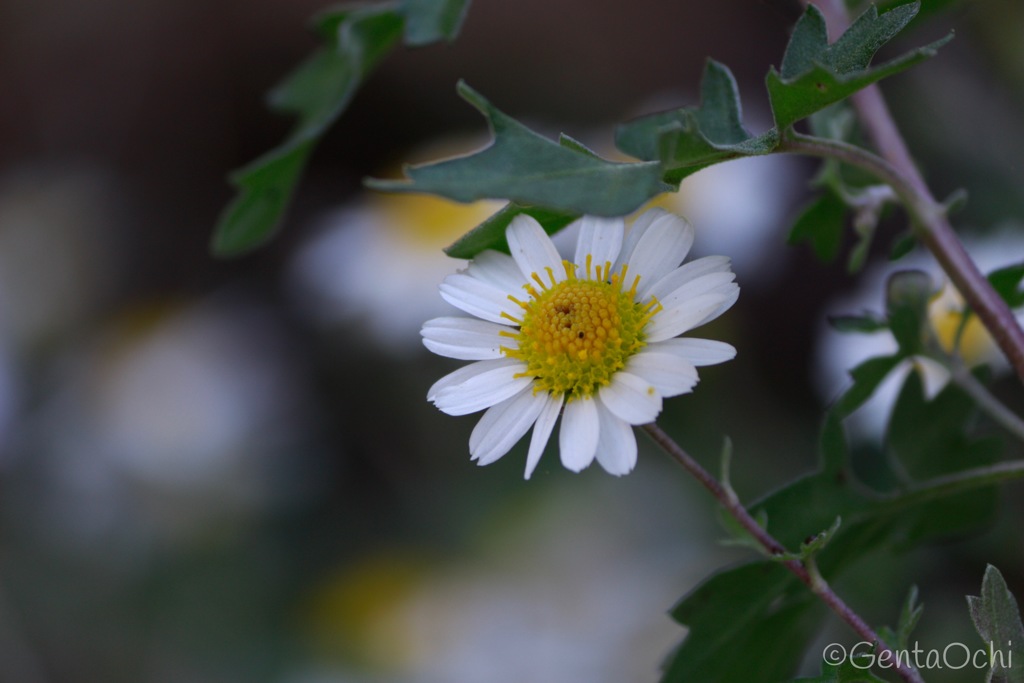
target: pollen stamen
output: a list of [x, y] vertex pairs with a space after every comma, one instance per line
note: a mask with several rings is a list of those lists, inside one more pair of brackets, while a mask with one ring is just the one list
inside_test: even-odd
[[[643, 330], [662, 305], [653, 297], [647, 302], [635, 301], [640, 276], [635, 276], [629, 289], [622, 287], [627, 280], [628, 266], [624, 264], [619, 272], [610, 276], [613, 263], [594, 264], [592, 255], [588, 255], [582, 267], [564, 260], [566, 280], [555, 282], [552, 268], [545, 269], [551, 281], [550, 288], [536, 272], [530, 278], [540, 286], [540, 291], [529, 283], [523, 286], [531, 298], [525, 302], [508, 297], [524, 309], [518, 332], [502, 333], [517, 340], [518, 348], [500, 347], [503, 355], [524, 361], [527, 369], [515, 376], [535, 378], [534, 391], [546, 391], [555, 395], [564, 395], [568, 401], [592, 395], [611, 382], [611, 378], [624, 367], [627, 360], [644, 346]], [[577, 267], [585, 271], [586, 279], [577, 278]]]

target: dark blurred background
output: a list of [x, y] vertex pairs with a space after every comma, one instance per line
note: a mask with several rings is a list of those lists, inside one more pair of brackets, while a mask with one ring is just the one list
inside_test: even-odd
[[[476, 418], [449, 418], [425, 403], [426, 388], [457, 364], [430, 356], [418, 343], [419, 323], [445, 310], [435, 292], [441, 277], [456, 268], [439, 250], [495, 208], [452, 206], [431, 198], [367, 196], [362, 177], [395, 174], [401, 162], [471, 149], [486, 135], [479, 114], [454, 94], [460, 77], [508, 113], [551, 135], [562, 130], [610, 156], [613, 124], [641, 114], [695, 102], [699, 78], [708, 55], [730, 66], [741, 84], [747, 125], [756, 133], [770, 126], [761, 79], [779, 61], [800, 6], [784, 1], [475, 2], [454, 45], [399, 50], [384, 62], [316, 153], [279, 236], [266, 247], [237, 260], [215, 260], [206, 248], [219, 212], [233, 196], [224, 176], [283, 140], [291, 122], [267, 112], [263, 96], [316, 46], [307, 19], [325, 6], [313, 1], [218, 2], [9, 0], [0, 5], [0, 601], [0, 682], [117, 682], [654, 681], [659, 662], [684, 633], [664, 612], [708, 571], [744, 554], [720, 547], [710, 499], [642, 438], [638, 470], [618, 481], [594, 467], [579, 476], [563, 471], [551, 447], [531, 481], [522, 482], [523, 447], [483, 470], [470, 463], [466, 442]], [[743, 294], [734, 309], [697, 335], [731, 341], [740, 351], [734, 363], [703, 369], [696, 393], [668, 402], [661, 421], [695, 456], [713, 465], [726, 434], [734, 441], [735, 486], [750, 499], [814, 467], [818, 421], [861, 346], [832, 347], [822, 319], [838, 305], [881, 308], [882, 275], [876, 267], [859, 279], [783, 243], [815, 167], [801, 159], [736, 161], [695, 175], [666, 203], [691, 217], [698, 229], [696, 251], [732, 255]], [[977, 0], [917, 22], [898, 43], [916, 47], [955, 29], [958, 37], [937, 58], [886, 83], [892, 106], [938, 195], [965, 186], [972, 200], [957, 219], [970, 239], [1004, 259], [1023, 257], [1024, 8], [1013, 0]], [[1018, 545], [1007, 544], [1009, 509], [1000, 526], [979, 539], [893, 560], [891, 591], [856, 598], [870, 617], [891, 621], [908, 581], [920, 581], [933, 623], [960, 637], [971, 632], [961, 595], [976, 591], [986, 561], [998, 562], [1014, 588], [1024, 587]], [[898, 215], [881, 225], [876, 257], [902, 227]], [[882, 428], [866, 421], [857, 437], [869, 447]]]

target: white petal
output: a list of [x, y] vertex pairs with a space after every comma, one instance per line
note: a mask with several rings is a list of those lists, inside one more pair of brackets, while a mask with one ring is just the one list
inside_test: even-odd
[[427, 395], [427, 400], [433, 402], [440, 392], [459, 385], [472, 377], [493, 367], [493, 362], [475, 362], [461, 367], [437, 380], [429, 389]]
[[621, 370], [614, 375], [610, 383], [599, 390], [600, 399], [609, 410], [619, 418], [633, 425], [645, 424], [653, 421], [660, 412], [662, 405], [662, 398], [653, 384], [637, 376]]
[[688, 337], [686, 338], [674, 338], [650, 344], [647, 348], [652, 352], [656, 351], [660, 353], [672, 353], [681, 357], [697, 367], [716, 364], [731, 360], [736, 357], [736, 350], [732, 345], [719, 341]]
[[596, 459], [607, 472], [617, 477], [629, 473], [635, 466], [637, 459], [637, 443], [631, 426], [626, 422], [614, 416], [601, 402], [597, 400], [600, 424], [599, 442], [596, 454]]
[[640, 282], [637, 292], [641, 299], [650, 287], [677, 267], [685, 257], [694, 241], [694, 230], [684, 219], [666, 212], [661, 212], [650, 225], [639, 240], [628, 260], [628, 270], [626, 286], [630, 285], [635, 276], [640, 276]]
[[544, 395], [536, 394], [528, 386], [518, 394], [491, 407], [483, 415], [475, 427], [470, 437], [469, 443], [472, 459], [477, 460], [479, 465], [486, 465], [495, 461], [508, 452], [532, 426], [545, 406]]
[[712, 321], [721, 315], [735, 304], [739, 296], [739, 286], [731, 283], [731, 284], [720, 288], [716, 291], [723, 294], [724, 297], [720, 305], [703, 318], [695, 327], [698, 327]]
[[553, 397], [545, 392], [540, 394], [545, 400], [544, 406], [535, 423], [528, 452], [525, 473], [525, 479], [529, 479], [539, 461], [549, 439], [555, 423], [564, 401], [564, 396]]
[[468, 267], [468, 275], [488, 283], [509, 294], [516, 295], [518, 299], [520, 294], [523, 290], [523, 286], [527, 281], [515, 261], [511, 256], [491, 250], [485, 250], [473, 258]]
[[571, 471], [578, 472], [590, 465], [596, 454], [600, 431], [600, 423], [595, 399], [589, 398], [581, 398], [567, 403], [564, 410], [559, 438], [559, 447], [562, 464]]
[[679, 335], [715, 318], [730, 307], [738, 297], [739, 290], [735, 283], [730, 283], [721, 289], [707, 293], [685, 301], [681, 301], [658, 312], [644, 330], [648, 342], [659, 342]]
[[426, 321], [421, 330], [424, 345], [433, 352], [446, 357], [464, 360], [481, 360], [502, 358], [501, 347], [518, 348], [518, 343], [514, 338], [501, 334], [511, 332], [513, 328], [477, 319], [454, 317], [441, 317]]
[[525, 365], [514, 359], [500, 359], [479, 361], [454, 372], [439, 380], [428, 392], [428, 398], [442, 411], [451, 415], [463, 415], [478, 411], [496, 404], [518, 393], [533, 381], [531, 377], [514, 377], [525, 370]]
[[730, 271], [731, 262], [728, 256], [706, 256], [682, 265], [670, 272], [649, 288], [646, 292], [647, 296], [656, 296], [661, 299], [688, 282], [699, 277], [712, 273]]
[[634, 220], [625, 236], [623, 246], [613, 268], [613, 272], [619, 272], [622, 265], [628, 261], [636, 247], [636, 245], [656, 219], [666, 212], [661, 209], [650, 209], [639, 216]]
[[598, 267], [604, 268], [606, 264], [609, 268], [615, 263], [621, 249], [624, 231], [624, 221], [620, 218], [610, 219], [591, 216], [584, 216], [580, 221], [580, 229], [577, 241], [574, 262], [578, 265], [577, 276], [582, 277], [586, 276], [593, 278], [593, 271], [589, 274], [585, 272], [588, 255], [594, 270]]
[[457, 273], [445, 277], [440, 286], [440, 292], [443, 299], [465, 312], [488, 321], [499, 323], [509, 323], [509, 319], [501, 316], [502, 312], [517, 319], [522, 315], [522, 308], [508, 298], [509, 293], [464, 273]]
[[[735, 280], [735, 274], [729, 271], [708, 273], [692, 279], [671, 290], [664, 290], [656, 285], [648, 292], [648, 296], [656, 296], [661, 304], [666, 308], [674, 306], [679, 303], [713, 291], [722, 291], [726, 286]], [[672, 276], [661, 279], [658, 284], [663, 283]]]
[[911, 360], [921, 379], [925, 398], [929, 401], [933, 400], [938, 394], [949, 382], [951, 375], [950, 371], [945, 367], [933, 359], [923, 356], [913, 356]]
[[626, 372], [633, 374], [650, 383], [662, 397], [670, 397], [691, 391], [698, 381], [698, 375], [695, 367], [685, 359], [675, 354], [658, 352], [658, 346], [653, 346], [645, 349], [628, 360], [625, 367]]
[[526, 279], [532, 279], [531, 275], [535, 273], [548, 285], [552, 277], [557, 282], [565, 279], [565, 272], [561, 258], [551, 240], [536, 220], [526, 214], [520, 214], [514, 218], [506, 230], [506, 236], [512, 255]]

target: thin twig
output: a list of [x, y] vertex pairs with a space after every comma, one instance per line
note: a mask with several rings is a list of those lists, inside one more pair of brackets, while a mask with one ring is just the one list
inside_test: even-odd
[[1024, 478], [1024, 460], [1013, 460], [997, 463], [992, 465], [965, 470], [934, 478], [916, 485], [904, 492], [900, 492], [880, 498], [886, 505], [901, 508], [975, 489]]
[[995, 397], [962, 363], [954, 363], [951, 372], [952, 381], [973, 399], [979, 408], [997, 423], [1019, 440], [1024, 441], [1024, 421]]
[[[705, 487], [733, 517], [771, 556], [784, 556], [789, 554], [784, 546], [754, 520], [737, 498], [696, 461], [655, 423], [643, 425], [644, 431], [671, 457], [677, 461]], [[891, 659], [899, 664], [897, 670], [900, 676], [909, 683], [923, 683], [923, 679], [914, 668], [903, 662], [869, 625], [838, 596], [820, 574], [810, 572], [803, 562], [791, 557], [779, 561], [786, 567], [860, 636], [867, 642], [876, 643], [881, 652], [889, 652]]]

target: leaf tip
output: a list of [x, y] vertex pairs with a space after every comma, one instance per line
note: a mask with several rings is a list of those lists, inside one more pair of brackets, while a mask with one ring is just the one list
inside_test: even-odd
[[469, 103], [482, 112], [487, 110], [489, 103], [481, 94], [470, 86], [465, 80], [460, 78], [456, 85], [456, 92], [462, 99]]
[[[411, 184], [407, 179], [385, 179], [370, 177], [365, 177], [362, 182], [363, 186], [368, 189], [381, 192], [400, 192], [408, 190]], [[403, 175], [405, 170], [403, 166]]]

